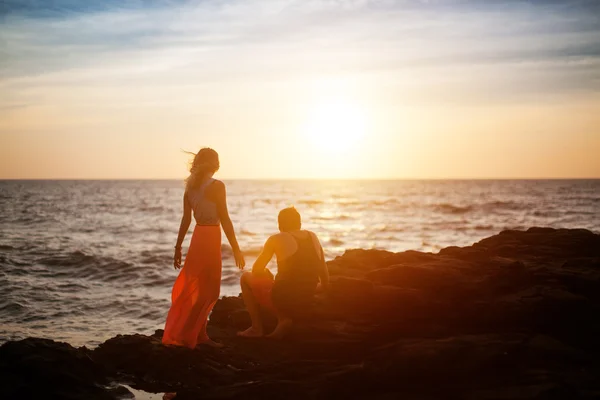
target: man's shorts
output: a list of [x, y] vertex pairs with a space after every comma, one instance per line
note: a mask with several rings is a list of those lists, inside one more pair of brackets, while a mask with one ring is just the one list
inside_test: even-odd
[[249, 279], [249, 283], [253, 294], [259, 305], [263, 307], [272, 312], [275, 312], [276, 310], [272, 300], [272, 291], [274, 284], [274, 280], [272, 275], [265, 275], [258, 276], [252, 275]]

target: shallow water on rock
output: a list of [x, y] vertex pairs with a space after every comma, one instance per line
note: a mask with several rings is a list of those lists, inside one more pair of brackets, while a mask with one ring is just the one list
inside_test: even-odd
[[142, 400], [162, 400], [163, 398], [164, 393], [153, 393], [135, 389], [127, 385], [121, 385], [127, 388], [133, 395], [135, 397], [124, 397], [121, 399], [125, 400], [129, 399]]

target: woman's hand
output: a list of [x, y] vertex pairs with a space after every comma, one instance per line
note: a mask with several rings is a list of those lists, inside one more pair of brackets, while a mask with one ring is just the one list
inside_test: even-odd
[[237, 249], [237, 251], [234, 251], [234, 256], [237, 268], [238, 267], [241, 271], [245, 266], [245, 260], [243, 254], [240, 249]]
[[181, 268], [182, 255], [182, 251], [181, 247], [177, 247], [175, 248], [174, 259], [174, 268], [177, 270]]

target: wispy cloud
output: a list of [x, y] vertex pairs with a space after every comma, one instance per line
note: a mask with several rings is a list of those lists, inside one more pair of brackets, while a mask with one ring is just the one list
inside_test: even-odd
[[297, 79], [325, 74], [389, 74], [391, 83], [400, 82], [413, 88], [420, 85], [439, 92], [461, 86], [472, 89], [494, 87], [513, 96], [523, 93], [562, 93], [570, 91], [600, 91], [600, 8], [597, 1], [348, 1], [165, 1], [49, 1], [4, 2], [0, 26], [0, 86], [5, 94], [0, 97], [1, 105], [22, 104], [44, 97], [36, 94], [44, 87], [119, 84], [187, 85], [214, 82], [265, 81], [277, 79]]

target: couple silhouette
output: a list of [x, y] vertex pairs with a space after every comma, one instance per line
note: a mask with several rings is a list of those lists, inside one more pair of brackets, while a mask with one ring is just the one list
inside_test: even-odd
[[[209, 148], [203, 148], [194, 156], [183, 199], [183, 214], [174, 253], [174, 267], [181, 270], [172, 289], [172, 304], [167, 317], [162, 342], [166, 344], [195, 348], [199, 343], [221, 348], [223, 345], [210, 339], [206, 330], [208, 317], [220, 294], [222, 261], [221, 254], [221, 226], [231, 246], [237, 267], [242, 271], [245, 267], [245, 260], [237, 240], [227, 207], [226, 188], [224, 183], [213, 178], [220, 166], [218, 152]], [[302, 229], [301, 216], [293, 206], [280, 211], [278, 218], [279, 232], [269, 237], [251, 270], [243, 273], [240, 280], [243, 299], [252, 321], [251, 327], [238, 333], [239, 336], [251, 338], [266, 336], [261, 317], [262, 309], [277, 316], [277, 327], [265, 337], [283, 339], [290, 331], [296, 314], [310, 305], [317, 291], [327, 291], [329, 278], [323, 250], [318, 238], [313, 232]], [[186, 257], [182, 267], [182, 244], [193, 218], [196, 223]], [[266, 267], [275, 254], [279, 271], [275, 277]]]

